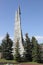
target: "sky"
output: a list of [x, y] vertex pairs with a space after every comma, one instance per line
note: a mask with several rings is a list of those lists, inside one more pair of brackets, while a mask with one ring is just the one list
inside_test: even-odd
[[33, 36], [35, 36], [35, 37], [38, 41], [39, 43], [43, 43], [43, 0], [0, 0], [0, 41], [4, 38], [7, 32], [8, 32], [11, 38], [14, 39], [14, 29], [15, 17], [15, 13], [17, 10], [20, 4], [21, 12], [21, 24], [23, 35], [24, 37], [27, 32], [30, 38]]

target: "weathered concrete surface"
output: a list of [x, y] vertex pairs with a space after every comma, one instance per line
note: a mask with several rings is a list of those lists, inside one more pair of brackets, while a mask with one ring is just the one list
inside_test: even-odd
[[22, 34], [21, 25], [21, 15], [20, 6], [16, 12], [15, 19], [15, 25], [14, 30], [15, 28], [14, 35], [14, 40], [13, 49], [14, 47], [13, 51], [15, 54], [15, 49], [17, 40], [19, 40], [19, 46], [20, 50], [19, 50], [21, 55], [22, 53], [23, 55], [24, 50], [23, 46], [23, 42], [22, 38], [23, 38]]

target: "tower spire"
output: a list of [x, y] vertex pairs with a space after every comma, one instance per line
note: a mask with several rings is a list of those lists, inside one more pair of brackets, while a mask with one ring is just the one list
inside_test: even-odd
[[19, 9], [19, 14], [21, 14], [20, 5], [19, 6], [18, 11]]
[[22, 36], [23, 38], [22, 34], [21, 25], [21, 20], [20, 13], [21, 15], [20, 7], [20, 5], [17, 11], [16, 10], [16, 14], [15, 17], [16, 15], [15, 20], [15, 30], [14, 43], [14, 51], [15, 49], [15, 48], [17, 40], [19, 40], [20, 53], [21, 55], [24, 51], [23, 44]]

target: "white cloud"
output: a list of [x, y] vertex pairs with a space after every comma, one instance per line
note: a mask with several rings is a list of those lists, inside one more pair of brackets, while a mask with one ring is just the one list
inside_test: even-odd
[[34, 37], [38, 40], [43, 40], [43, 36], [36, 36]]
[[38, 41], [39, 43], [43, 43], [43, 36], [34, 36]]
[[[0, 43], [4, 38], [6, 36], [0, 36]], [[9, 37], [12, 39], [13, 41], [13, 37]]]
[[[38, 41], [39, 42], [43, 42], [43, 36], [34, 36]], [[0, 36], [0, 43], [4, 38], [6, 36]], [[12, 39], [13, 41], [13, 37], [9, 37]], [[23, 35], [24, 39], [26, 38], [24, 37]], [[31, 38], [31, 37], [30, 36], [30, 38]]]
[[13, 37], [9, 37], [12, 39], [13, 41]]
[[0, 43], [4, 37], [5, 36], [0, 36]]

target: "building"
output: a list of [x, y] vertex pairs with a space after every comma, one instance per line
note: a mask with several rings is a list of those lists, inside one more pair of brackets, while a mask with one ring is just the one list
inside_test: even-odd
[[19, 50], [21, 55], [22, 55], [24, 50], [23, 45], [23, 40], [21, 39], [23, 39], [21, 26], [21, 16], [20, 5], [19, 7], [15, 14], [15, 25], [14, 30], [15, 28], [14, 35], [14, 39], [13, 50], [15, 55], [15, 49], [17, 40], [19, 40], [19, 46], [20, 50]]

